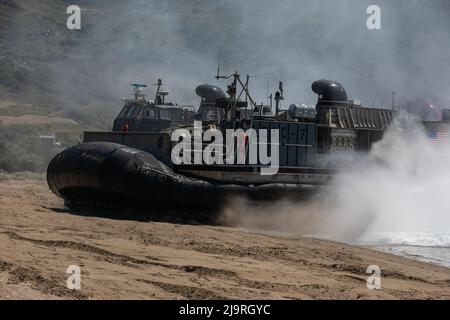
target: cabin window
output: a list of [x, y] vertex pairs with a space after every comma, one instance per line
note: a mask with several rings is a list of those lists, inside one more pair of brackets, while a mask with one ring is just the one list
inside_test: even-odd
[[170, 110], [166, 109], [160, 109], [160, 119], [165, 120], [170, 120]]
[[133, 114], [136, 108], [134, 106], [130, 106], [128, 110], [126, 111], [125, 118], [129, 118], [132, 117]]
[[156, 119], [156, 111], [152, 108], [146, 108], [144, 111], [144, 116], [145, 118]]
[[125, 117], [126, 113], [128, 112], [130, 107], [128, 106], [124, 106], [120, 113], [119, 112], [118, 118], [121, 118]]
[[171, 119], [174, 121], [182, 121], [182, 110], [176, 109], [172, 109], [171, 112]]

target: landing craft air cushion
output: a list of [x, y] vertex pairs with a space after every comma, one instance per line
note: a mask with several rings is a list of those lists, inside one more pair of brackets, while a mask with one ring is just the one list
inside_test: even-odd
[[[236, 137], [244, 144], [245, 159], [243, 163], [230, 163], [226, 161], [218, 163], [174, 162], [172, 151], [180, 141], [172, 138], [174, 133], [181, 129], [194, 137], [196, 133], [193, 124], [194, 117], [187, 117], [158, 129], [147, 125], [146, 111], [150, 108], [165, 108], [164, 101], [156, 98], [154, 102], [145, 101], [141, 95], [136, 95], [134, 101], [128, 101], [114, 123], [113, 132], [84, 132], [83, 143], [64, 150], [50, 162], [47, 172], [48, 185], [55, 194], [63, 198], [68, 208], [113, 207], [140, 208], [147, 209], [162, 207], [219, 209], [230, 196], [236, 195], [256, 200], [274, 200], [287, 197], [297, 201], [313, 195], [318, 189], [329, 184], [342, 164], [332, 159], [335, 154], [348, 153], [367, 154], [374, 143], [382, 138], [384, 133], [393, 123], [396, 113], [391, 109], [362, 107], [358, 102], [348, 100], [344, 87], [336, 81], [320, 80], [312, 83], [312, 89], [318, 96], [316, 107], [294, 104], [287, 110], [281, 110], [281, 102], [284, 98], [282, 83], [275, 95], [275, 106], [257, 105], [248, 92], [248, 83], [243, 83], [236, 72], [221, 78], [233, 79], [225, 94], [219, 87], [208, 85], [199, 85], [195, 91], [201, 98], [201, 104], [194, 118], [202, 123], [202, 133], [206, 130], [218, 130], [226, 137], [226, 130], [253, 129], [257, 133], [256, 146], [245, 135]], [[256, 163], [249, 161], [249, 150], [255, 147], [259, 156], [261, 149], [273, 145], [277, 146], [277, 168], [275, 174], [267, 175], [261, 173], [269, 166], [258, 158]], [[258, 141], [263, 132], [278, 131], [278, 141], [268, 141], [265, 146]], [[225, 146], [220, 156], [237, 159], [240, 148], [233, 148], [231, 153]], [[195, 159], [195, 152], [203, 152], [210, 144], [201, 140], [200, 151], [190, 143], [192, 155], [191, 159]], [[129, 129], [125, 132], [119, 130], [125, 121], [130, 123]], [[184, 111], [183, 106], [170, 106]]]

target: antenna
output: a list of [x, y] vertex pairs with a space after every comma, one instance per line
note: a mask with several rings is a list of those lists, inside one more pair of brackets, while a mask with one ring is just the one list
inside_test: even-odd
[[148, 86], [145, 84], [131, 83], [130, 85], [134, 87], [140, 87], [143, 88]]
[[394, 112], [395, 102], [395, 98], [396, 92], [392, 92], [392, 109]]
[[281, 94], [281, 100], [284, 100], [283, 92], [284, 93], [283, 87], [283, 83], [281, 80], [279, 83], [279, 90]]
[[275, 116], [277, 116], [279, 115], [280, 105], [280, 101], [283, 100], [284, 100], [283, 91], [284, 93], [283, 87], [283, 83], [281, 80], [279, 83], [279, 91], [276, 92], [275, 95], [276, 106], [275, 111]]
[[155, 104], [159, 104], [163, 103], [163, 100], [161, 96], [161, 88], [163, 85], [161, 78], [157, 79], [157, 83], [153, 84], [153, 85], [157, 87], [157, 90], [155, 96]]
[[218, 80], [219, 80], [220, 76], [220, 72], [221, 56], [221, 50], [219, 49], [218, 57], [218, 61], [217, 74], [215, 78]]

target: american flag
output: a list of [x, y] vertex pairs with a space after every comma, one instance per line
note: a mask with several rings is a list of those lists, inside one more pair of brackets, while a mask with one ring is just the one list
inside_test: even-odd
[[435, 143], [444, 142], [448, 141], [448, 132], [433, 131], [432, 129], [432, 131], [428, 131], [428, 137], [431, 143]]

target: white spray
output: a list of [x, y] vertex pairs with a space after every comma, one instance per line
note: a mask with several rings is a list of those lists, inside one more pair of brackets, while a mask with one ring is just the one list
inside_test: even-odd
[[431, 233], [441, 235], [441, 245], [450, 245], [450, 201], [449, 197], [450, 183], [450, 145], [446, 143], [431, 143], [422, 128], [414, 128], [400, 134], [392, 131], [387, 133], [382, 141], [375, 144], [367, 160], [353, 159], [349, 165], [355, 170], [342, 172], [328, 188], [306, 203], [295, 203], [284, 201], [268, 204], [249, 204], [245, 199], [233, 200], [225, 210], [224, 216], [230, 218], [238, 226], [328, 238], [346, 242], [381, 241], [382, 236], [408, 234], [417, 236]]

